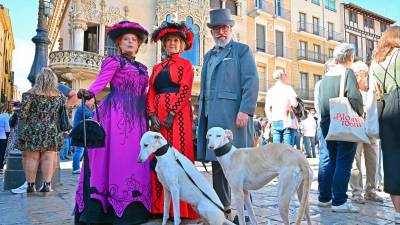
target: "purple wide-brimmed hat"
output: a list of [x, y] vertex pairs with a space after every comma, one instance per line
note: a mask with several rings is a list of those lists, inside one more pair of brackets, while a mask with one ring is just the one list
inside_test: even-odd
[[148, 31], [142, 26], [138, 23], [127, 21], [122, 21], [116, 24], [115, 24], [109, 29], [108, 34], [111, 39], [115, 42], [119, 36], [120, 36], [127, 33], [132, 33], [137, 35], [141, 38], [144, 43], [147, 43], [148, 39]]

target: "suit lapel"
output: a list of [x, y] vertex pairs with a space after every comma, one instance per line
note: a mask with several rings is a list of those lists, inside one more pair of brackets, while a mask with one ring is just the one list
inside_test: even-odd
[[214, 71], [223, 60], [230, 52], [232, 48], [233, 44], [233, 40], [231, 40], [226, 46], [220, 54], [216, 60], [215, 66], [213, 67], [213, 71], [210, 73], [213, 74], [214, 72]]

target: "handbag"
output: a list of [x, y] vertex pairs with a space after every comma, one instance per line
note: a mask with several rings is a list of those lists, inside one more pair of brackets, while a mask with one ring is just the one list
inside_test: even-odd
[[366, 105], [366, 109], [365, 126], [366, 133], [370, 138], [379, 139], [379, 123], [378, 118], [379, 120], [378, 112], [376, 96], [374, 92], [369, 90], [367, 93], [367, 100], [365, 104]]
[[[96, 98], [95, 99], [95, 105], [96, 115], [97, 121], [92, 119], [85, 119], [80, 122], [77, 126], [73, 128], [69, 136], [71, 137], [71, 144], [72, 146], [83, 147], [96, 148], [100, 148], [105, 146], [105, 132], [103, 127], [101, 126], [99, 116], [98, 108]], [[86, 145], [85, 147], [84, 140], [84, 123], [85, 121], [86, 132]], [[84, 119], [84, 110], [83, 111], [84, 105], [85, 100], [82, 100], [82, 104], [83, 116]]]
[[328, 132], [326, 140], [336, 141], [359, 142], [370, 144], [370, 141], [365, 132], [364, 119], [355, 112], [350, 103], [347, 97], [344, 97], [344, 91], [347, 74], [342, 74], [340, 82], [340, 86], [339, 97], [329, 99], [330, 113], [330, 123]]
[[[389, 95], [389, 93], [387, 93], [385, 88], [386, 80], [387, 75], [389, 75], [395, 82], [398, 89], [399, 87], [398, 83], [397, 85], [396, 76], [396, 69], [397, 67], [395, 65], [394, 70], [395, 76], [393, 77], [388, 71], [389, 66], [395, 54], [396, 53], [393, 53], [390, 59], [386, 68], [385, 68], [379, 63], [377, 63], [385, 72], [383, 81], [380, 81], [376, 75], [375, 71], [373, 71], [374, 77], [378, 80], [379, 80], [382, 85], [381, 87], [380, 85], [379, 91], [380, 95], [377, 101], [377, 110], [379, 118], [379, 120], [382, 116], [383, 111], [385, 107], [385, 99], [387, 99]], [[400, 52], [400, 50], [397, 50], [396, 58], [395, 61], [396, 61], [398, 56]]]
[[69, 120], [68, 114], [65, 103], [64, 97], [62, 97], [62, 104], [60, 108], [59, 117], [59, 127], [62, 132], [69, 131], [72, 127]]

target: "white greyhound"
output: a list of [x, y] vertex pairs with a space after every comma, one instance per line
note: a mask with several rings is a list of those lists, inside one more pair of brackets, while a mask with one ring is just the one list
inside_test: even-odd
[[[197, 210], [203, 220], [210, 225], [233, 225], [235, 224], [226, 219], [223, 211], [223, 205], [211, 185], [207, 180], [204, 175], [197, 170], [192, 162], [170, 145], [160, 133], [148, 131], [143, 135], [140, 142], [141, 150], [138, 158], [138, 162], [145, 162], [153, 152], [157, 160], [157, 162], [155, 170], [160, 181], [164, 188], [164, 211], [162, 225], [166, 224], [169, 216], [170, 198], [172, 198], [174, 213], [174, 225], [180, 225], [180, 209], [179, 200], [181, 199], [187, 202]], [[193, 182], [187, 177], [190, 176]], [[179, 160], [180, 166], [177, 160]]]
[[208, 148], [214, 151], [218, 161], [221, 165], [223, 171], [232, 190], [232, 194], [236, 201], [236, 208], [238, 211], [239, 225], [245, 225], [244, 210], [244, 204], [248, 211], [251, 224], [256, 225], [257, 223], [251, 203], [250, 199], [249, 190], [257, 190], [261, 188], [278, 176], [279, 180], [278, 194], [279, 200], [279, 211], [285, 225], [289, 225], [289, 220], [288, 215], [291, 196], [297, 191], [300, 204], [296, 224], [300, 225], [304, 215], [306, 213], [307, 223], [311, 225], [311, 221], [308, 208], [308, 198], [310, 186], [312, 179], [312, 171], [306, 159], [302, 153], [284, 144], [271, 144], [255, 148], [248, 148], [238, 149], [231, 144], [233, 137], [232, 131], [217, 127], [213, 127], [207, 131]]

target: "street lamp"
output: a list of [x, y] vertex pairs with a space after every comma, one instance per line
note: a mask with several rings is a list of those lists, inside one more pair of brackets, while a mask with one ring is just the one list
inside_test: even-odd
[[54, 4], [54, 0], [39, 0], [38, 23], [37, 30], [37, 35], [31, 39], [35, 44], [36, 48], [35, 49], [35, 55], [33, 63], [29, 74], [28, 79], [31, 83], [33, 85], [35, 81], [37, 73], [39, 73], [42, 68], [47, 66], [48, 56], [48, 46], [50, 42], [48, 35], [48, 20], [51, 16], [53, 12]]
[[[35, 82], [36, 76], [42, 68], [47, 66], [48, 56], [48, 46], [50, 42], [48, 35], [48, 20], [51, 16], [53, 12], [54, 0], [39, 0], [38, 25], [36, 30], [38, 34], [31, 39], [35, 44], [35, 55], [34, 59], [28, 78], [32, 85], [32, 87]], [[20, 151], [14, 149], [10, 151], [9, 156], [7, 160], [7, 168], [4, 175], [4, 190], [8, 190], [17, 187], [25, 182], [25, 178], [24, 173], [22, 166], [22, 156]], [[54, 175], [56, 179], [53, 179], [56, 183], [59, 182], [59, 169]], [[40, 175], [37, 175], [37, 180], [42, 178]], [[42, 182], [36, 182], [38, 184]]]

